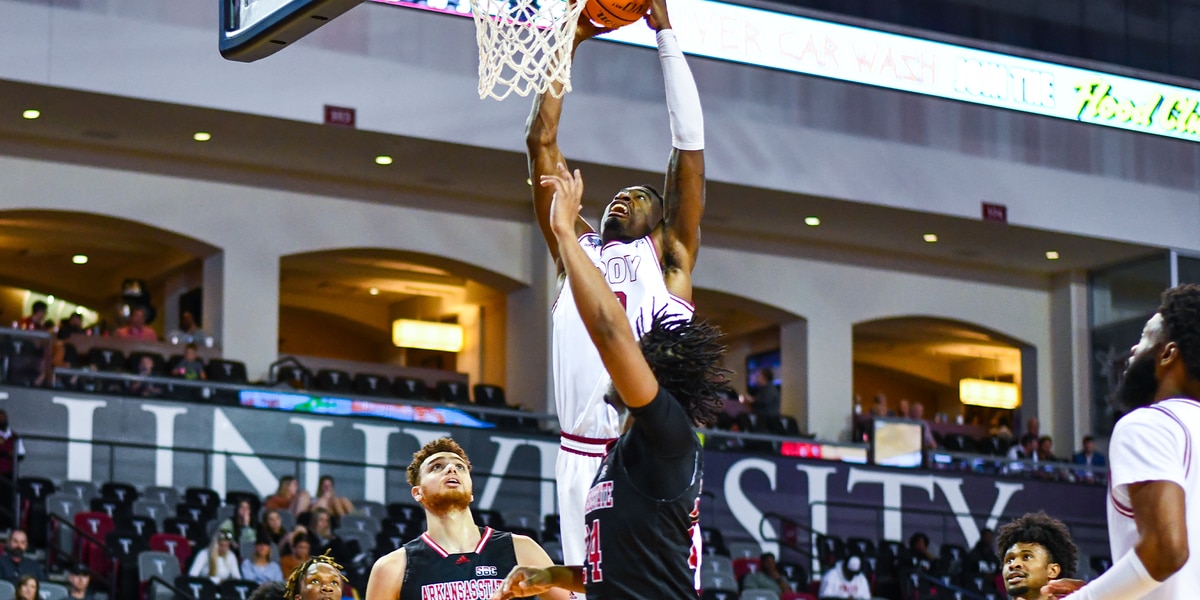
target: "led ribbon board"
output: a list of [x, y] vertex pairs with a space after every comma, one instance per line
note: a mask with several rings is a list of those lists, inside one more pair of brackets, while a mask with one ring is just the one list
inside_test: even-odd
[[494, 424], [483, 421], [455, 408], [418, 406], [342, 398], [314, 396], [305, 394], [248, 390], [241, 390], [239, 394], [239, 404], [245, 407], [266, 408], [293, 412], [360, 417], [378, 417], [410, 422], [429, 423], [475, 428], [495, 428]]
[[[671, 0], [672, 19], [683, 50], [688, 54], [1006, 109], [1192, 141], [1200, 141], [1200, 91], [1138, 79], [802, 17], [709, 0]], [[470, 16], [469, 0], [425, 0], [424, 4], [407, 0], [373, 0], [384, 3]], [[654, 48], [654, 35], [647, 27], [635, 24], [604, 35], [603, 39]]]

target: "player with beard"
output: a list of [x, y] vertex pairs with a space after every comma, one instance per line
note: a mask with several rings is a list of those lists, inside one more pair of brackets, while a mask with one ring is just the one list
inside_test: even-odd
[[1064, 523], [1041, 512], [1023, 515], [999, 529], [996, 549], [1003, 565], [1002, 574], [1009, 597], [1014, 600], [1052, 600], [1053, 596], [1043, 594], [1042, 588], [1052, 580], [1073, 576], [1079, 552]]
[[1194, 442], [1200, 434], [1200, 285], [1182, 285], [1165, 291], [1159, 311], [1146, 323], [1140, 341], [1133, 347], [1129, 365], [1113, 398], [1114, 409], [1124, 414], [1115, 425], [1110, 444], [1110, 482], [1108, 526], [1113, 567], [1085, 586], [1079, 580], [1062, 580], [1048, 584], [1043, 590], [1058, 597], [1070, 595], [1071, 600], [1124, 600], [1128, 599], [1171, 600], [1195, 599], [1200, 592], [1200, 560], [1189, 561], [1190, 548], [1200, 548], [1200, 456], [1200, 445]]
[[585, 503], [586, 556], [582, 565], [542, 568], [522, 566], [513, 570], [492, 600], [529, 596], [556, 587], [585, 593], [590, 600], [694, 599], [697, 595], [700, 556], [694, 540], [698, 530], [700, 486], [703, 475], [703, 453], [692, 427], [714, 422], [722, 409], [721, 397], [727, 379], [718, 364], [723, 352], [716, 328], [659, 313], [639, 339], [635, 337], [621, 305], [584, 251], [573, 230], [583, 191], [582, 176], [559, 163], [556, 176], [543, 176], [539, 184], [554, 189], [551, 222], [579, 315], [613, 382], [607, 400], [630, 415], [624, 432], [610, 448], [594, 478]]
[[[413, 497], [425, 510], [427, 529], [421, 536], [379, 559], [372, 568], [366, 591], [366, 600], [485, 600], [500, 586], [504, 575], [518, 563], [547, 566], [553, 563], [543, 549], [531, 538], [475, 525], [469, 506], [474, 496], [470, 462], [464, 450], [451, 438], [439, 438], [428, 443], [415, 453], [407, 471]], [[542, 595], [543, 599], [565, 600], [569, 594], [555, 590]]]

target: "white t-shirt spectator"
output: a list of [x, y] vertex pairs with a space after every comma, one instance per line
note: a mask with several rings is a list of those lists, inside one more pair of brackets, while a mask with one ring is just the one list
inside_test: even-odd
[[241, 577], [236, 555], [231, 549], [224, 557], [218, 556], [216, 562], [216, 573], [210, 576], [209, 550], [206, 546], [197, 553], [189, 573], [190, 577], [209, 577], [213, 582], [218, 584], [227, 579], [240, 579]]
[[[861, 571], [857, 572], [851, 579], [847, 580], [844, 575], [840, 560], [834, 567], [823, 575], [820, 585], [818, 595], [822, 599], [829, 598], [863, 600], [868, 600], [872, 597], [869, 582]], [[857, 558], [852, 556], [851, 560]]]

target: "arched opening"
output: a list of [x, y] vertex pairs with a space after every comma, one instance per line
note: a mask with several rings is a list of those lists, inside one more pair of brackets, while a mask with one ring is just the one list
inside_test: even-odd
[[[1021, 412], [1036, 414], [1036, 381], [1034, 350], [1030, 345], [1000, 333], [971, 323], [926, 316], [906, 316], [875, 320], [857, 324], [853, 327], [853, 344], [855, 413], [920, 418], [951, 428], [960, 426], [977, 437], [1001, 429], [1016, 430]], [[980, 397], [973, 382], [979, 382], [990, 393], [1013, 393], [1015, 399]], [[1020, 411], [1021, 405], [1031, 405], [1033, 410]]]
[[52, 299], [47, 314], [55, 322], [78, 306], [94, 311], [94, 322], [85, 322], [85, 327], [100, 323], [115, 328], [126, 315], [120, 311], [129, 291], [125, 286], [127, 280], [143, 281], [152, 319], [149, 325], [158, 331], [160, 339], [177, 327], [181, 310], [190, 310], [203, 325], [203, 260], [218, 253], [218, 248], [188, 236], [129, 220], [80, 212], [40, 210], [0, 211], [0, 321], [13, 321], [26, 314], [33, 299]]
[[[505, 385], [506, 294], [521, 287], [520, 283], [479, 268], [432, 255], [374, 248], [348, 248], [305, 253], [280, 258], [280, 306], [279, 355], [413, 367], [465, 373], [470, 381]], [[462, 326], [463, 344], [461, 351], [442, 351], [399, 346], [393, 343], [393, 323], [400, 319]]]

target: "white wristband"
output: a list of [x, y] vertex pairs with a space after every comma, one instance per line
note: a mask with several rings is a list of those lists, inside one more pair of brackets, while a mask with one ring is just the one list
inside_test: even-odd
[[1069, 596], [1069, 600], [1122, 600], [1128, 598], [1141, 598], [1163, 584], [1153, 579], [1148, 573], [1136, 552], [1131, 550], [1127, 553], [1102, 575]]
[[664, 29], [657, 32], [657, 44], [664, 77], [666, 92], [666, 101], [669, 113], [673, 147], [682, 150], [702, 150], [704, 146], [703, 118], [698, 91], [693, 76], [680, 48], [673, 29]]

